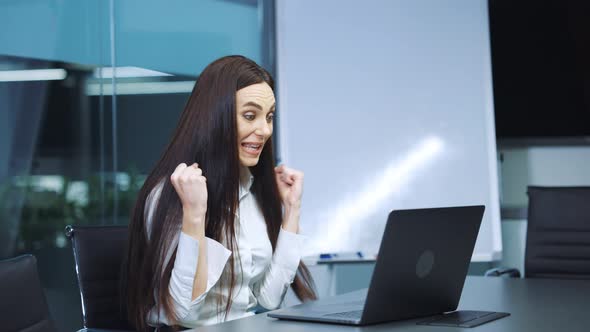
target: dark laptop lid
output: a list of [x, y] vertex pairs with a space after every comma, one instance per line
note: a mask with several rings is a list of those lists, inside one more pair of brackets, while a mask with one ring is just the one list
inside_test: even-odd
[[369, 289], [361, 321], [362, 324], [367, 324], [430, 315], [454, 310], [457, 308], [483, 215], [485, 206], [470, 206], [404, 210], [394, 210], [389, 215]]

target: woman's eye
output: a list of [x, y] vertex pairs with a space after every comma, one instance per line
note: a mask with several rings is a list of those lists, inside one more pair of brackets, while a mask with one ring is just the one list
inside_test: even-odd
[[250, 120], [250, 121], [255, 119], [255, 115], [250, 113], [247, 113], [243, 115], [245, 119]]
[[267, 122], [269, 122], [269, 123], [273, 121], [274, 119], [274, 114], [272, 113], [268, 115], [267, 118]]

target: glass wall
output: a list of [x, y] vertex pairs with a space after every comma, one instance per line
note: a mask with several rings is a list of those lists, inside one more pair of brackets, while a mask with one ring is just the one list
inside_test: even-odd
[[185, 0], [170, 2], [147, 0], [103, 1], [54, 0], [50, 1], [23, 0], [0, 2], [0, 260], [30, 252], [37, 257], [41, 278], [56, 325], [63, 331], [77, 330], [82, 327], [80, 302], [70, 245], [64, 234], [65, 225], [99, 225], [126, 224], [138, 190], [168, 141], [196, 79], [205, 66], [216, 58], [231, 54], [241, 54], [251, 58], [274, 72], [273, 2], [264, 0]]

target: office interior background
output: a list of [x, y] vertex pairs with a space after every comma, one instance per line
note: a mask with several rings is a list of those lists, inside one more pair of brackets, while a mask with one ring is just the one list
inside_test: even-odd
[[[198, 75], [209, 62], [224, 55], [242, 54], [258, 62], [273, 74], [277, 74], [276, 2], [271, 0], [208, 0], [192, 1], [116, 0], [4, 1], [0, 5], [0, 260], [29, 252], [37, 257], [42, 284], [48, 300], [52, 316], [61, 331], [72, 331], [81, 327], [80, 299], [77, 287], [71, 247], [63, 232], [66, 225], [126, 225], [138, 190], [167, 143]], [[590, 61], [590, 6], [580, 1], [510, 1], [488, 0], [497, 156], [497, 165], [502, 242], [501, 259], [471, 264], [470, 274], [480, 274], [494, 266], [511, 266], [523, 270], [527, 199], [526, 186], [590, 186]], [[326, 271], [312, 267], [319, 288], [335, 293], [366, 287], [372, 271], [372, 264], [353, 264]], [[380, 1], [367, 1], [365, 6], [379, 6]], [[339, 7], [362, 2], [341, 1]], [[371, 53], [358, 61], [371, 61]], [[298, 17], [304, 25], [305, 17]]]

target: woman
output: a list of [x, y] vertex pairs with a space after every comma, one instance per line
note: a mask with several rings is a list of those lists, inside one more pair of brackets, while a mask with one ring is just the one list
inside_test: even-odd
[[306, 267], [300, 262], [302, 246], [298, 229], [303, 180], [303, 173], [284, 166], [275, 167], [272, 142], [273, 120], [275, 111], [274, 84], [269, 73], [252, 61], [242, 56], [228, 56], [211, 63], [200, 75], [180, 119], [172, 140], [140, 191], [129, 227], [130, 234], [123, 280], [129, 318], [138, 330], [146, 330], [150, 326], [168, 326], [197, 327], [252, 315], [256, 306], [272, 309], [278, 308], [290, 284], [300, 300], [315, 299], [312, 280]]

